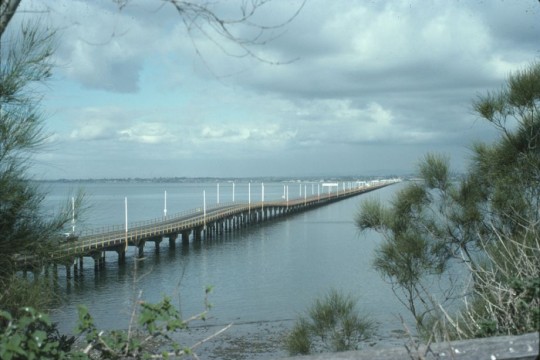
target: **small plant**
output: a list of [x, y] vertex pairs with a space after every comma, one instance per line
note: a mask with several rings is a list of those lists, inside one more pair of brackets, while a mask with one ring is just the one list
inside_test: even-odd
[[[189, 346], [184, 346], [176, 342], [170, 335], [176, 332], [187, 328], [189, 323], [195, 320], [205, 320], [211, 305], [208, 301], [207, 297], [212, 290], [209, 286], [205, 291], [205, 310], [200, 313], [184, 320], [180, 313], [172, 304], [170, 298], [164, 297], [162, 301], [156, 304], [139, 301], [139, 313], [136, 317], [139, 327], [130, 326], [127, 331], [116, 330], [108, 332], [101, 331], [95, 326], [94, 321], [86, 307], [79, 305], [79, 322], [76, 330], [78, 334], [85, 334], [87, 345], [78, 356], [82, 354], [83, 358], [96, 358], [119, 359], [125, 358], [142, 359], [152, 358], [156, 359], [177, 357], [190, 354], [194, 355], [194, 349], [230, 328], [231, 324], [202, 340]], [[156, 344], [161, 344], [160, 350], [156, 350]], [[135, 310], [132, 317], [135, 318]]]
[[286, 348], [291, 355], [304, 354], [316, 352], [336, 352], [357, 349], [360, 342], [369, 339], [375, 330], [375, 323], [356, 311], [356, 301], [349, 295], [345, 295], [335, 290], [331, 290], [328, 294], [321, 299], [317, 299], [308, 311], [307, 316], [301, 316], [296, 322], [291, 332], [286, 339]]
[[[77, 338], [64, 336], [59, 334], [55, 325], [50, 321], [48, 316], [28, 307], [22, 308], [17, 312], [18, 316], [14, 316], [8, 312], [0, 310], [0, 359], [4, 360], [35, 359], [146, 359], [164, 359], [191, 354], [195, 356], [194, 349], [230, 328], [231, 324], [206, 338], [188, 346], [182, 346], [172, 339], [172, 334], [187, 327], [190, 322], [196, 320], [204, 320], [211, 305], [205, 300], [205, 310], [199, 314], [183, 320], [180, 313], [172, 304], [169, 298], [165, 297], [161, 302], [155, 304], [139, 301], [137, 306], [138, 314], [137, 318], [138, 327], [130, 326], [127, 331], [117, 330], [106, 332], [97, 328], [92, 317], [85, 306], [79, 306], [79, 320], [75, 333], [86, 338], [76, 347], [72, 346]], [[212, 288], [206, 288], [207, 296]], [[132, 312], [134, 319], [136, 311]]]

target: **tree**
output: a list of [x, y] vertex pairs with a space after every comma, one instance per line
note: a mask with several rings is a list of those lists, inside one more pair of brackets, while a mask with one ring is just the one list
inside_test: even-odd
[[[27, 174], [27, 170], [31, 163], [31, 155], [36, 151], [42, 149], [47, 138], [43, 128], [43, 118], [40, 108], [40, 98], [36, 87], [50, 77], [52, 65], [50, 60], [54, 47], [54, 33], [44, 31], [39, 24], [23, 24], [20, 38], [2, 36], [0, 43], [0, 198], [0, 276], [0, 301], [4, 308], [9, 307], [10, 299], [17, 299], [19, 291], [27, 292], [26, 283], [14, 277], [24, 259], [37, 269], [43, 265], [51, 247], [56, 245], [62, 234], [64, 227], [71, 218], [68, 207], [52, 219], [43, 213], [42, 206], [44, 195]], [[44, 297], [32, 297], [37, 300]], [[82, 199], [78, 196], [77, 204]]]
[[[448, 159], [440, 155], [428, 154], [418, 166], [423, 182], [413, 182], [398, 192], [391, 205], [387, 207], [374, 200], [364, 202], [356, 218], [357, 227], [363, 231], [370, 229], [383, 233], [384, 240], [377, 250], [374, 262], [375, 269], [392, 284], [394, 291], [413, 316], [419, 331], [436, 335], [440, 339], [449, 335], [463, 337], [521, 333], [540, 330], [540, 239], [540, 97], [540, 63], [534, 63], [528, 68], [511, 75], [503, 89], [478, 98], [473, 105], [477, 114], [495, 126], [500, 132], [499, 138], [491, 144], [474, 143], [472, 163], [460, 181], [452, 180]], [[470, 286], [459, 287], [449, 270], [463, 269], [463, 264], [470, 279]], [[462, 301], [462, 309], [452, 316], [446, 309], [445, 303], [456, 296]], [[446, 277], [446, 287], [442, 293], [434, 294], [432, 281]], [[462, 274], [460, 284], [465, 284]]]
[[15, 13], [17, 9], [20, 4], [20, 0], [8, 0], [0, 2], [0, 38], [4, 33], [10, 21]]

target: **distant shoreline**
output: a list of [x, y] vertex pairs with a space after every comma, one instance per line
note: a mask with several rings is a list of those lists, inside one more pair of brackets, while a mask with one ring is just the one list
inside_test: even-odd
[[[342, 176], [326, 177], [322, 176], [288, 177], [283, 176], [275, 177], [187, 177], [162, 177], [144, 178], [140, 177], [130, 178], [98, 178], [76, 179], [67, 179], [63, 178], [57, 179], [35, 179], [36, 182], [49, 183], [53, 182], [70, 183], [124, 183], [193, 183], [226, 182], [280, 182], [289, 183], [310, 182], [347, 181], [366, 181], [387, 178], [399, 178], [395, 175], [386, 175], [384, 176]], [[400, 179], [406, 179], [410, 176], [401, 176]]]

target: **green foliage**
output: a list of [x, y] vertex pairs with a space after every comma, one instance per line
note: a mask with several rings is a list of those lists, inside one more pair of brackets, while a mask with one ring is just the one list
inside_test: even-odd
[[[42, 211], [44, 195], [27, 174], [31, 156], [37, 150], [42, 149], [47, 137], [43, 130], [43, 117], [40, 111], [40, 96], [39, 86], [51, 76], [52, 65], [51, 60], [54, 49], [54, 31], [46, 30], [37, 23], [23, 24], [19, 33], [3, 34], [0, 40], [0, 252], [0, 351], [1, 359], [60, 359], [66, 357], [74, 339], [59, 335], [55, 325], [51, 323], [47, 316], [33, 309], [44, 309], [53, 295], [52, 290], [44, 279], [38, 277], [49, 257], [50, 252], [61, 236], [63, 228], [71, 219], [67, 204], [54, 219]], [[34, 273], [32, 281], [20, 277], [19, 270], [28, 270]], [[78, 205], [83, 196], [77, 196]]]
[[439, 189], [443, 191], [447, 190], [450, 184], [449, 163], [449, 158], [434, 154], [428, 154], [420, 165], [419, 171], [426, 184], [428, 188], [433, 189]]
[[[119, 359], [129, 358], [133, 359], [170, 358], [189, 354], [193, 354], [193, 347], [182, 346], [171, 337], [176, 332], [187, 328], [190, 321], [203, 319], [208, 308], [203, 312], [188, 319], [184, 320], [177, 309], [172, 306], [170, 299], [166, 297], [160, 302], [155, 304], [143, 302], [138, 303], [140, 307], [137, 319], [138, 328], [123, 330], [114, 330], [107, 332], [100, 330], [86, 307], [82, 304], [78, 308], [78, 322], [75, 331], [77, 335], [84, 336], [84, 340], [75, 348], [75, 337], [69, 337], [59, 334], [55, 324], [51, 323], [48, 316], [28, 307], [20, 309], [15, 317], [7, 311], [0, 311], [0, 358], [8, 360], [15, 359]], [[202, 344], [206, 339], [197, 344]]]
[[291, 355], [302, 354], [308, 354], [317, 351], [331, 351], [336, 352], [356, 349], [359, 343], [369, 338], [372, 334], [375, 328], [374, 323], [365, 316], [360, 316], [356, 310], [356, 303], [350, 296], [346, 296], [332, 289], [323, 299], [317, 299], [308, 312], [308, 316], [299, 318], [295, 324], [291, 332], [286, 339], [286, 347]]
[[[139, 327], [135, 329], [130, 328], [126, 331], [115, 330], [108, 332], [99, 330], [87, 308], [82, 305], [78, 307], [79, 318], [76, 333], [85, 336], [86, 348], [81, 352], [76, 352], [77, 356], [88, 356], [92, 358], [120, 359], [125, 358], [143, 359], [152, 358], [167, 358], [185, 355], [193, 353], [193, 348], [181, 345], [172, 338], [172, 334], [187, 328], [189, 322], [204, 319], [209, 308], [206, 299], [205, 304], [206, 308], [203, 312], [188, 319], [182, 319], [180, 312], [172, 304], [170, 298], [166, 297], [158, 303], [138, 302], [140, 308], [138, 312], [137, 323]], [[206, 288], [206, 295], [210, 294], [211, 288]]]
[[[31, 157], [34, 152], [43, 148], [47, 137], [43, 129], [44, 120], [40, 108], [39, 86], [50, 78], [52, 67], [51, 58], [55, 48], [54, 31], [46, 30], [38, 24], [23, 24], [19, 32], [3, 35], [0, 41], [0, 205], [0, 268], [0, 308], [16, 312], [21, 304], [14, 300], [23, 297], [27, 290], [17, 284], [20, 280], [13, 277], [22, 267], [39, 274], [49, 257], [51, 249], [56, 246], [66, 225], [71, 219], [71, 204], [67, 204], [55, 217], [45, 214], [42, 207], [44, 196], [37, 184], [33, 182], [27, 172]], [[77, 194], [77, 208], [82, 201], [82, 194]], [[43, 305], [36, 302], [28, 305], [39, 306]]]
[[[397, 194], [390, 206], [386, 207], [374, 201], [364, 202], [355, 221], [361, 231], [371, 229], [382, 233], [385, 239], [376, 251], [374, 267], [392, 286], [399, 299], [415, 317], [420, 333], [435, 335], [437, 339], [453, 336], [463, 337], [514, 334], [539, 330], [540, 282], [540, 166], [540, 62], [524, 70], [510, 76], [506, 88], [477, 99], [473, 105], [476, 112], [500, 130], [501, 137], [492, 144], [474, 144], [471, 166], [461, 180], [451, 180], [448, 160], [445, 156], [430, 154], [425, 157], [418, 168], [423, 182], [409, 184]], [[463, 264], [471, 279], [471, 288], [461, 289], [446, 269], [450, 267], [456, 268], [457, 263]], [[469, 294], [462, 297], [462, 309], [452, 316], [445, 309], [445, 300], [455, 296], [456, 291]], [[437, 298], [430, 290], [434, 277], [445, 277], [447, 286]]]
[[0, 292], [0, 308], [9, 310], [12, 316], [18, 317], [21, 310], [20, 306], [23, 304], [30, 308], [39, 309], [43, 309], [47, 307], [56, 296], [47, 279], [43, 277], [35, 278], [21, 278], [19, 274], [15, 274], [10, 277], [5, 279], [2, 284], [5, 286]]
[[20, 310], [20, 316], [14, 319], [11, 314], [4, 311], [0, 311], [0, 324], [4, 324], [0, 329], [0, 358], [5, 360], [18, 359], [72, 359], [69, 355], [71, 347], [75, 340], [73, 337], [60, 336], [55, 326], [46, 315], [38, 312], [31, 308], [26, 307]]

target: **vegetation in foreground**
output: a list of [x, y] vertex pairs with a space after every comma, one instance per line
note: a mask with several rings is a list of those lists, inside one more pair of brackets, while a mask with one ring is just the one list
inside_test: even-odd
[[[428, 154], [420, 164], [419, 171], [423, 181], [411, 183], [400, 191], [389, 206], [383, 206], [378, 200], [364, 201], [355, 222], [361, 231], [374, 230], [384, 235], [384, 241], [377, 250], [373, 266], [391, 285], [396, 295], [414, 318], [419, 333], [438, 341], [450, 339], [519, 334], [540, 331], [540, 63], [536, 62], [529, 67], [510, 76], [504, 88], [481, 97], [474, 102], [474, 109], [480, 117], [494, 125], [501, 136], [492, 144], [473, 144], [472, 149], [473, 157], [467, 172], [459, 182], [451, 182], [448, 158], [441, 155]], [[433, 283], [446, 284], [442, 290], [435, 295]]]
[[317, 299], [307, 312], [307, 316], [301, 316], [296, 322], [292, 330], [286, 339], [286, 348], [291, 355], [308, 354], [319, 352], [337, 352], [357, 349], [361, 342], [370, 338], [376, 328], [375, 323], [366, 316], [360, 316], [356, 306], [356, 302], [350, 295], [346, 295], [336, 290], [331, 290], [322, 299]]
[[[52, 66], [50, 60], [55, 47], [54, 32], [44, 30], [39, 23], [23, 24], [21, 34], [10, 37], [4, 33], [0, 41], [1, 66], [0, 71], [0, 235], [0, 299], [1, 308], [16, 314], [21, 303], [19, 299], [25, 299], [24, 304], [39, 309], [44, 309], [53, 295], [48, 286], [40, 279], [29, 282], [16, 274], [24, 259], [29, 270], [41, 269], [49, 257], [50, 251], [61, 239], [65, 228], [72, 219], [71, 204], [66, 203], [65, 207], [59, 210], [55, 217], [43, 213], [42, 203], [44, 196], [39, 187], [28, 175], [31, 155], [44, 146], [47, 136], [43, 130], [43, 120], [37, 88], [50, 77]], [[75, 205], [78, 209], [83, 196], [79, 194]], [[41, 296], [27, 296], [38, 289]]]
[[[188, 319], [183, 319], [180, 313], [172, 304], [169, 298], [164, 298], [161, 302], [154, 304], [139, 301], [139, 308], [134, 309], [132, 321], [128, 330], [115, 330], [108, 332], [99, 330], [85, 306], [79, 306], [79, 318], [76, 330], [77, 338], [60, 335], [56, 328], [47, 315], [28, 307], [21, 308], [17, 317], [13, 317], [8, 311], [0, 311], [0, 322], [5, 324], [0, 329], [0, 358], [5, 360], [20, 359], [118, 359], [126, 358], [139, 359], [160, 359], [193, 354], [194, 349], [229, 328], [230, 325], [193, 345], [184, 346], [175, 341], [171, 336], [176, 332], [187, 328], [188, 324], [195, 320], [204, 320], [210, 306], [206, 302], [206, 309], [199, 314]], [[206, 290], [207, 295], [211, 289]]]

